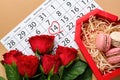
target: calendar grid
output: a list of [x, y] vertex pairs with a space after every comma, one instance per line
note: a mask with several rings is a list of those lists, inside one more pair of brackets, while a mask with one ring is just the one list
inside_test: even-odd
[[27, 21], [26, 19], [22, 22], [12, 31], [1, 40], [2, 44], [9, 50], [13, 49], [17, 49], [24, 52], [24, 54], [30, 55], [33, 54], [33, 51], [32, 51], [29, 43], [28, 40], [31, 36], [44, 34], [53, 35], [55, 36], [55, 43], [54, 51], [57, 47], [57, 45], [67, 46], [71, 47], [78, 48], [74, 40], [75, 28], [76, 20], [84, 15], [90, 11], [96, 8], [102, 8], [93, 0], [54, 0], [48, 0], [50, 1], [46, 1], [40, 6], [36, 9], [36, 13], [34, 10], [27, 18]]
[[[55, 11], [52, 13], [51, 12], [52, 19], [53, 18], [55, 17], [53, 16], [52, 15]], [[59, 21], [62, 16], [60, 18], [55, 21]], [[48, 13], [50, 14], [49, 11]], [[59, 6], [58, 8], [60, 8]], [[60, 4], [59, 3], [59, 5], [60, 5]], [[50, 5], [49, 4], [49, 6], [50, 6]], [[66, 14], [66, 13], [65, 12], [65, 14]], [[54, 20], [55, 20], [56, 19], [54, 19]]]
[[[68, 13], [71, 17], [70, 21], [68, 22], [67, 23], [67, 24], [74, 18]], [[72, 9], [77, 3], [77, 2], [71, 7]], [[72, 43], [74, 41], [75, 40], [71, 41], [71, 43], [68, 44], [68, 45]], [[72, 37], [70, 34], [70, 38], [73, 38], [75, 37]], [[69, 35], [70, 31], [69, 33], [66, 35]], [[63, 9], [67, 12], [64, 8]], [[76, 14], [75, 15], [76, 17]], [[75, 26], [74, 25], [74, 27], [75, 27]], [[74, 35], [74, 34], [73, 33], [73, 35]]]
[[[67, 14], [71, 17], [71, 19], [68, 20], [71, 20], [72, 18], [73, 17], [68, 13], [64, 13]], [[67, 12], [70, 10], [66, 11], [63, 7], [64, 6], [60, 6]], [[67, 24], [69, 21], [67, 21], [67, 23], [63, 25], [63, 26]], [[67, 1], [66, 0], [66, 2], [67, 2]], [[74, 8], [74, 5], [73, 6]], [[72, 7], [71, 6], [71, 8], [72, 8]]]
[[[65, 10], [65, 12], [68, 12], [61, 6], [61, 8]], [[62, 16], [63, 17], [62, 15], [58, 20], [60, 20]], [[63, 40], [60, 40], [58, 43], [62, 41], [63, 42]], [[66, 24], [70, 21], [70, 19], [67, 22]], [[66, 36], [70, 36], [67, 34]], [[65, 38], [65, 39], [68, 39], [68, 38]], [[58, 2], [59, 4], [61, 4]], [[64, 30], [66, 32], [65, 29]], [[65, 44], [64, 46], [66, 46]], [[71, 15], [68, 15], [71, 16]], [[64, 15], [65, 15], [66, 13]], [[63, 26], [64, 26], [65, 24]], [[67, 1], [66, 2], [67, 2]], [[67, 13], [68, 14], [68, 13]], [[64, 27], [63, 27], [64, 28]]]

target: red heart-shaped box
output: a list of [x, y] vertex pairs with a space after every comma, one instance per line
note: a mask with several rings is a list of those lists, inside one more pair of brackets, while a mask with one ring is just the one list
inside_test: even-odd
[[75, 36], [75, 40], [79, 48], [87, 62], [91, 68], [97, 79], [98, 80], [111, 80], [111, 79], [116, 77], [119, 76], [120, 76], [120, 68], [119, 68], [115, 70], [110, 73], [107, 73], [103, 75], [97, 67], [96, 64], [89, 53], [86, 48], [82, 42], [80, 35], [81, 35], [81, 28], [83, 23], [89, 21], [87, 20], [91, 17], [89, 16], [96, 16], [104, 18], [111, 22], [115, 22], [118, 21], [118, 16], [116, 16], [107, 12], [106, 12], [102, 10], [96, 9], [94, 10], [80, 18], [76, 21], [76, 27]]

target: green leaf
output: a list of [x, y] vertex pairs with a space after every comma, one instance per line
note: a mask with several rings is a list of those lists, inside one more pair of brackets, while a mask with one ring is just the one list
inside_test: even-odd
[[40, 63], [40, 70], [43, 74], [44, 72], [42, 65]]
[[29, 80], [29, 78], [27, 77], [22, 77], [22, 80]]
[[58, 75], [52, 75], [50, 79], [51, 80], [60, 80], [60, 79]]
[[47, 75], [45, 75], [41, 64], [40, 64], [35, 75], [31, 78], [28, 80], [47, 80]]
[[35, 57], [36, 55], [39, 59], [40, 56], [40, 53], [38, 49], [37, 49], [35, 53]]
[[88, 66], [83, 74], [76, 78], [75, 80], [92, 80], [92, 71], [89, 66]]
[[17, 67], [15, 63], [12, 63], [12, 65], [4, 64], [5, 69], [8, 80], [21, 80], [20, 74], [18, 72]]
[[0, 76], [0, 80], [6, 80], [4, 78]]
[[63, 72], [65, 67], [64, 66], [60, 66], [59, 71], [58, 69], [58, 73], [60, 77], [60, 80], [63, 74]]
[[29, 80], [28, 76], [25, 72], [25, 76], [22, 77], [23, 80]]
[[28, 79], [31, 80], [47, 80], [47, 76], [45, 74], [41, 73], [42, 74], [37, 75], [32, 78]]
[[87, 80], [92, 80], [92, 70], [88, 67], [85, 72], [84, 74], [84, 78], [82, 79]]
[[54, 66], [55, 66], [54, 64], [48, 75], [48, 80], [51, 80], [51, 75], [52, 77], [54, 70]]
[[83, 74], [87, 66], [88, 65], [84, 62], [80, 60], [76, 60], [78, 61], [75, 61], [72, 65], [67, 68], [64, 69], [63, 75], [61, 79], [62, 80], [73, 80], [79, 76], [79, 75]]
[[70, 63], [65, 66], [66, 68], [70, 66], [74, 61], [74, 60], [70, 62], [68, 62]]

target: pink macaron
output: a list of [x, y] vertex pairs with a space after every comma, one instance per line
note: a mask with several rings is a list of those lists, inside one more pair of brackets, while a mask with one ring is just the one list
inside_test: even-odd
[[120, 55], [116, 55], [114, 56], [108, 57], [107, 60], [110, 64], [115, 64], [120, 63]]
[[113, 48], [111, 49], [105, 53], [107, 57], [115, 55], [119, 55], [118, 54], [120, 55], [120, 48]]
[[98, 33], [100, 34], [97, 34], [96, 39], [96, 45], [97, 49], [99, 49], [101, 51], [106, 52], [110, 49], [111, 45], [111, 38], [109, 34], [102, 33]]
[[108, 58], [107, 57], [107, 61], [111, 64], [116, 64], [120, 62], [120, 48], [113, 48], [111, 49], [105, 53]]

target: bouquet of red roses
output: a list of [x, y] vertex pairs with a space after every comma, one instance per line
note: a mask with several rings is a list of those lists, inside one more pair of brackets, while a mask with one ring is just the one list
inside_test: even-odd
[[[29, 38], [29, 40], [28, 40], [31, 46], [31, 48], [35, 54], [36, 55], [24, 55], [21, 51], [17, 50], [12, 50], [8, 52], [6, 52], [3, 56], [4, 60], [1, 61], [1, 62], [5, 68], [6, 74], [8, 80], [89, 80], [87, 79], [91, 80], [91, 77], [92, 73], [89, 67], [84, 61], [80, 60], [78, 56], [77, 55], [78, 51], [76, 49], [62, 46], [58, 45], [57, 49], [56, 49], [55, 53], [51, 53], [54, 51], [52, 51], [54, 46], [54, 40], [55, 36], [47, 35], [37, 35]], [[0, 80], [5, 80], [4, 78], [0, 77]]]

